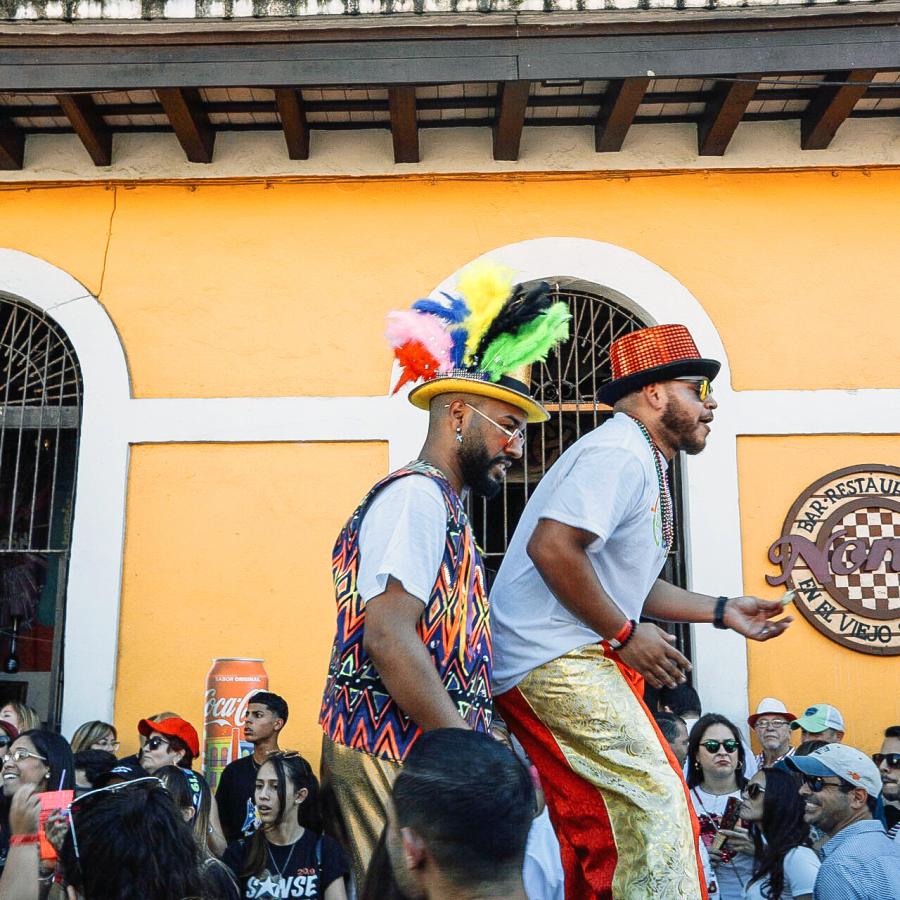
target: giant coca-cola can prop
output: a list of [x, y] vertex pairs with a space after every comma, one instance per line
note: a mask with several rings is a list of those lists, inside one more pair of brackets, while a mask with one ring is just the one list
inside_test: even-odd
[[221, 773], [230, 762], [252, 752], [253, 746], [243, 740], [243, 729], [250, 697], [255, 693], [268, 688], [268, 678], [261, 659], [233, 658], [215, 659], [207, 677], [205, 701], [205, 756], [204, 763], [205, 775], [211, 787], [215, 791]]

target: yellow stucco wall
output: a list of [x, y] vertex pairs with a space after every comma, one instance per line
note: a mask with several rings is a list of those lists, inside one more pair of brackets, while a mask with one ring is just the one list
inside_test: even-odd
[[[736, 389], [891, 386], [900, 383], [900, 359], [889, 322], [898, 302], [892, 279], [885, 278], [883, 263], [900, 255], [896, 210], [900, 204], [900, 171], [725, 172], [580, 178], [553, 176], [395, 179], [294, 183], [105, 186], [0, 190], [0, 245], [29, 251], [64, 268], [99, 294], [124, 340], [136, 397], [380, 394], [387, 388], [388, 352], [379, 340], [385, 311], [425, 293], [459, 267], [492, 247], [541, 236], [574, 236], [606, 241], [634, 250], [666, 269], [691, 290], [715, 321], [729, 355]], [[835, 321], [842, 323], [841, 341], [835, 341]]]
[[203, 727], [203, 688], [213, 657], [264, 657], [270, 688], [288, 698], [292, 713], [281, 744], [317, 760], [322, 736], [315, 724], [334, 627], [334, 598], [330, 566], [333, 540], [350, 512], [387, 467], [386, 445], [377, 443], [266, 444], [144, 445], [133, 448], [130, 468], [115, 720], [126, 753], [136, 749], [139, 718], [170, 708]]
[[[385, 312], [424, 294], [469, 260], [498, 245], [546, 236], [585, 237], [627, 247], [668, 270], [699, 299], [722, 336], [737, 389], [896, 387], [900, 382], [900, 354], [896, 353], [897, 293], [889, 264], [900, 256], [900, 168], [868, 171], [674, 173], [607, 177], [538, 176], [381, 179], [350, 181], [3, 187], [0, 191], [0, 247], [18, 248], [55, 263], [99, 296], [123, 340], [136, 397], [227, 397], [383, 394], [391, 364], [381, 337]], [[318, 734], [313, 725], [333, 626], [329, 554], [337, 529], [368, 487], [388, 466], [382, 445], [267, 445], [142, 445], [131, 459], [116, 716], [127, 750], [137, 718], [169, 706], [200, 722], [203, 681], [212, 656], [264, 655], [273, 687], [289, 696], [294, 711], [285, 742], [317, 757]], [[739, 456], [746, 590], [767, 594], [765, 553], [794, 497], [815, 477], [852, 462], [897, 460], [897, 442], [879, 438], [742, 439]], [[849, 738], [872, 750], [882, 721], [886, 661], [849, 653], [799, 622], [781, 642], [751, 648], [751, 700], [773, 692], [796, 706], [828, 698], [842, 707], [850, 723]], [[303, 604], [303, 628], [285, 633], [276, 624]]]
[[[800, 613], [794, 612], [795, 622], [779, 640], [765, 643], [749, 643], [749, 687], [751, 710], [765, 696], [779, 697], [798, 715], [815, 703], [828, 702], [842, 711], [847, 728], [846, 741], [870, 753], [879, 749], [884, 728], [900, 721], [896, 690], [900, 668], [898, 657], [882, 657], [851, 651], [821, 635]], [[767, 585], [764, 576], [778, 574], [779, 570], [767, 561], [768, 546], [780, 536], [785, 516], [798, 496], [816, 479], [842, 467], [865, 463], [886, 463], [895, 465], [900, 457], [900, 436], [821, 435], [817, 436], [745, 437], [738, 439], [739, 480], [744, 586], [746, 593], [775, 598], [785, 590]]]

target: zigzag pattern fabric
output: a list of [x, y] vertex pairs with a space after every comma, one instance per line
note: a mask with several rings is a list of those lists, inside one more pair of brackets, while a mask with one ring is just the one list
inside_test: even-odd
[[437, 579], [417, 630], [447, 691], [462, 716], [474, 730], [489, 732], [492, 718], [491, 676], [492, 672], [492, 649], [489, 610], [483, 565], [462, 501], [438, 469], [418, 460], [394, 472], [374, 486], [340, 533], [333, 552], [333, 572], [337, 609], [337, 627], [319, 719], [322, 728], [333, 741], [386, 760], [403, 761], [421, 732], [419, 726], [403, 713], [391, 697], [363, 646], [365, 606], [357, 590], [356, 580], [359, 564], [359, 532], [367, 507], [380, 489], [401, 477], [417, 474], [433, 478], [442, 492], [447, 513], [445, 551]]

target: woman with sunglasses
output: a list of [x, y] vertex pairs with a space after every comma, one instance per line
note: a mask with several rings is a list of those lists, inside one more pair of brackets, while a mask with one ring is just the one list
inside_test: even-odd
[[74, 733], [71, 742], [73, 753], [89, 750], [101, 750], [116, 754], [119, 749], [120, 744], [117, 738], [117, 733], [114, 725], [97, 720], [83, 723]]
[[745, 891], [745, 900], [812, 900], [813, 889], [820, 865], [819, 858], [810, 845], [809, 827], [804, 821], [804, 803], [798, 792], [798, 778], [785, 770], [773, 767], [758, 771], [743, 788], [740, 815], [750, 826], [750, 833], [754, 846], [753, 872]]
[[255, 785], [254, 800], [261, 825], [253, 835], [230, 844], [223, 859], [238, 879], [241, 897], [261, 899], [298, 896], [314, 900], [347, 900], [343, 877], [350, 870], [342, 848], [329, 837], [320, 834], [321, 822], [318, 806], [318, 782], [308, 762], [297, 753], [280, 752], [271, 755], [258, 771]]
[[753, 871], [753, 845], [746, 831], [738, 828], [723, 848], [715, 849], [713, 844], [722, 822], [722, 818], [730, 797], [740, 801], [740, 790], [747, 781], [745, 774], [745, 753], [737, 727], [725, 717], [717, 714], [708, 714], [701, 717], [692, 728], [689, 740], [687, 763], [687, 782], [694, 808], [699, 820], [701, 839], [707, 848], [714, 867], [720, 900], [740, 900]]

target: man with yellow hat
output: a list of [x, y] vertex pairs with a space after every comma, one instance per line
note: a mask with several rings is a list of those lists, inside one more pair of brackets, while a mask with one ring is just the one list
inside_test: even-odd
[[510, 465], [522, 456], [525, 423], [544, 421], [549, 415], [530, 395], [527, 370], [531, 362], [541, 359], [569, 331], [567, 305], [553, 302], [546, 284], [529, 291], [512, 287], [507, 272], [482, 264], [462, 274], [457, 294], [417, 302], [411, 309], [389, 314], [387, 336], [402, 370], [398, 385], [420, 381], [408, 396], [413, 405], [429, 412], [428, 433], [418, 458], [375, 484], [345, 525], [334, 548], [333, 571], [337, 605], [337, 626], [320, 716], [323, 731], [322, 778], [329, 828], [345, 839], [360, 886], [385, 823], [391, 785], [405, 757], [425, 729], [453, 727], [489, 732], [492, 724], [492, 642], [483, 564], [463, 504], [467, 489], [488, 497], [497, 492]]
[[497, 708], [538, 770], [562, 851], [567, 897], [627, 900], [699, 898], [706, 894], [697, 857], [697, 830], [680, 770], [642, 700], [644, 680], [656, 688], [684, 683], [691, 664], [674, 646], [674, 638], [641, 616], [676, 622], [709, 622], [761, 641], [779, 635], [791, 620], [769, 621], [782, 610], [781, 604], [749, 597], [715, 598], [685, 591], [658, 579], [674, 536], [674, 512], [666, 470], [679, 450], [695, 455], [704, 449], [716, 406], [710, 386], [721, 364], [701, 357], [687, 329], [675, 324], [637, 330], [611, 345], [612, 380], [600, 389], [597, 400], [613, 405], [615, 416], [567, 449], [532, 492], [491, 591], [495, 647], [494, 683]]

